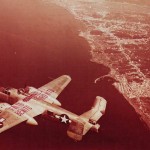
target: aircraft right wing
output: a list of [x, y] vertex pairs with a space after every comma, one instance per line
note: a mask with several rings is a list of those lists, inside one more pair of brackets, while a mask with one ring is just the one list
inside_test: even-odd
[[67, 75], [63, 75], [61, 76], [56, 79], [55, 79], [47, 84], [43, 86], [38, 89], [39, 90], [45, 93], [46, 93], [54, 98], [57, 98], [59, 95], [69, 83], [71, 81], [71, 77]]

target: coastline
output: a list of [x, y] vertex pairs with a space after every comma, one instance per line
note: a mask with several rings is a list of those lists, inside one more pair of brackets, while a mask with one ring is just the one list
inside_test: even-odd
[[[106, 66], [91, 63], [89, 54], [90, 48], [87, 42], [83, 38], [78, 36], [78, 26], [80, 26], [79, 22], [75, 20], [73, 16], [64, 9], [53, 4], [46, 5], [46, 6], [39, 1], [26, 0], [26, 1], [19, 2], [19, 0], [15, 0], [11, 6], [11, 11], [5, 10], [4, 18], [6, 14], [8, 17], [4, 19], [4, 23], [1, 19], [2, 24], [0, 26], [3, 31], [0, 46], [4, 51], [0, 53], [5, 57], [1, 60], [0, 66], [3, 67], [3, 72], [1, 72], [1, 81], [3, 81], [3, 86], [23, 87], [26, 84], [38, 87], [49, 81], [48, 77], [51, 76], [54, 78], [64, 74], [68, 74], [73, 78], [72, 82], [60, 96], [59, 99], [65, 108], [78, 114], [82, 113], [90, 108], [96, 95], [104, 96], [108, 102], [106, 113], [100, 121], [101, 125], [101, 130], [99, 134], [96, 134], [91, 132], [85, 136], [82, 142], [77, 144], [67, 138], [66, 131], [67, 127], [57, 122], [49, 121], [43, 121], [38, 117], [39, 125], [38, 127], [32, 127], [22, 124], [1, 135], [0, 139], [2, 143], [1, 147], [3, 150], [12, 149], [44, 149], [92, 149], [116, 149], [121, 150], [129, 148], [130, 149], [146, 149], [149, 147], [148, 142], [148, 135], [147, 131], [143, 126], [135, 112], [120, 93], [113, 87], [111, 83], [104, 81], [98, 84], [94, 84], [94, 79], [101, 74], [102, 76], [108, 74], [110, 70]], [[10, 0], [6, 0], [2, 3], [6, 4], [5, 8], [10, 8], [8, 5]], [[12, 10], [14, 14], [11, 14]], [[8, 137], [11, 139], [8, 141]], [[12, 75], [7, 75], [8, 73]]]
[[[139, 68], [140, 65], [138, 61], [142, 61], [140, 60], [144, 59], [139, 57], [137, 61], [133, 62], [134, 58], [130, 57], [130, 54], [134, 51], [134, 47], [138, 47], [138, 43], [140, 47], [140, 44], [134, 39], [139, 38], [142, 42], [140, 43], [144, 43], [143, 38], [148, 36], [142, 34], [147, 34], [148, 28], [147, 30], [138, 25], [136, 17], [129, 19], [131, 16], [124, 17], [128, 20], [125, 23], [123, 18], [122, 22], [124, 22], [125, 30], [120, 24], [114, 24], [114, 19], [119, 16], [115, 15], [114, 7], [118, 8], [118, 3], [104, 2], [98, 2], [102, 5], [96, 7], [96, 2], [88, 1], [90, 2], [81, 1], [84, 3], [69, 1], [62, 2], [54, 0], [56, 4], [65, 8], [86, 26], [86, 30], [82, 29], [79, 35], [86, 39], [91, 47], [90, 52], [92, 56], [91, 61], [100, 64], [102, 64], [111, 69], [109, 76], [118, 82], [114, 83], [115, 88], [121, 93], [140, 116], [140, 117], [147, 125], [150, 129], [149, 102], [149, 93], [150, 81], [146, 74], [143, 73], [144, 69], [141, 67]], [[120, 16], [125, 11], [130, 12], [129, 10], [135, 9], [135, 15], [141, 15], [141, 17], [145, 18], [141, 24], [148, 24], [147, 20], [144, 15], [139, 14], [144, 13], [149, 12], [147, 8], [143, 7], [140, 5], [129, 5], [129, 3], [120, 3], [122, 6], [119, 10]], [[132, 31], [132, 25], [126, 26], [127, 22], [130, 23], [130, 21], [134, 23], [133, 27], [134, 26], [138, 26], [136, 27], [139, 28], [139, 33], [136, 36], [136, 32]], [[107, 6], [113, 10], [114, 17], [111, 18], [110, 13], [107, 9]], [[119, 30], [115, 30], [115, 27], [111, 29], [111, 20], [112, 18], [112, 26], [118, 25], [118, 28], [122, 28]], [[146, 43], [142, 45], [144, 49], [149, 47]], [[124, 61], [117, 61], [119, 60], [114, 58], [124, 59]], [[119, 17], [118, 22], [121, 21], [122, 18]], [[131, 55], [136, 55], [136, 51]], [[122, 43], [122, 37], [123, 39], [125, 44]], [[100, 7], [103, 10], [99, 11]], [[140, 12], [137, 10], [140, 9], [142, 10]], [[137, 11], [140, 13], [138, 14], [136, 14]], [[105, 25], [106, 24], [109, 26], [105, 27]], [[145, 41], [149, 41], [146, 38]], [[124, 48], [128, 46], [128, 49]], [[114, 6], [109, 6], [112, 4]], [[140, 32], [141, 28], [142, 32]], [[134, 44], [131, 46], [130, 44]], [[148, 65], [148, 59], [147, 62]]]

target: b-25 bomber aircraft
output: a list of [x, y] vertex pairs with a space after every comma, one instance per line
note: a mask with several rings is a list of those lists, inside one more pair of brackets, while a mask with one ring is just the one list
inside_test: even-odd
[[49, 119], [50, 118], [57, 120], [61, 122], [69, 125], [69, 127], [67, 131], [68, 136], [76, 141], [81, 141], [83, 136], [87, 133], [90, 129], [96, 131], [97, 133], [100, 127], [100, 126], [97, 122], [100, 118], [105, 112], [106, 107], [106, 103], [107, 103], [105, 99], [99, 96], [97, 96], [93, 105], [91, 109], [88, 111], [79, 116], [75, 114], [60, 107], [61, 103], [56, 99], [58, 96], [68, 84], [71, 80], [70, 76], [66, 75], [62, 75], [62, 76], [37, 89], [33, 87], [27, 87], [23, 89], [5, 88], [1, 87], [0, 90], [0, 133], [6, 130], [23, 122], [25, 122], [30, 125], [38, 125], [37, 121], [34, 118], [35, 116], [42, 115]]

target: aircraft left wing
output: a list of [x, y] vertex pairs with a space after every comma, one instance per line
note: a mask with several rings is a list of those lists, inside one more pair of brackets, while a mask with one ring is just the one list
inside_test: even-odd
[[33, 125], [37, 125], [37, 123], [33, 117], [37, 116], [43, 113], [46, 110], [43, 107], [38, 104], [36, 100], [32, 100], [31, 98], [31, 100], [27, 102], [23, 102], [22, 100], [12, 105], [8, 108], [7, 108], [3, 111], [0, 113], [0, 133], [19, 124], [25, 121], [27, 121], [28, 124]]
[[59, 77], [60, 78], [55, 79], [47, 84], [43, 86], [38, 89], [39, 90], [45, 93], [46, 93], [54, 98], [57, 98], [59, 95], [69, 83], [71, 81], [71, 77], [67, 75], [63, 75]]
[[6, 110], [4, 111], [0, 114], [0, 133], [12, 127], [17, 125], [26, 120], [28, 119], [22, 116], [19, 116], [16, 114], [8, 110]]

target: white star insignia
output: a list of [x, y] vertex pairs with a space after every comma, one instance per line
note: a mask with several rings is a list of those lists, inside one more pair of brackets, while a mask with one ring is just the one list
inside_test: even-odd
[[69, 119], [66, 118], [66, 116], [62, 116], [64, 117], [61, 117], [61, 122], [66, 123], [66, 125]]

